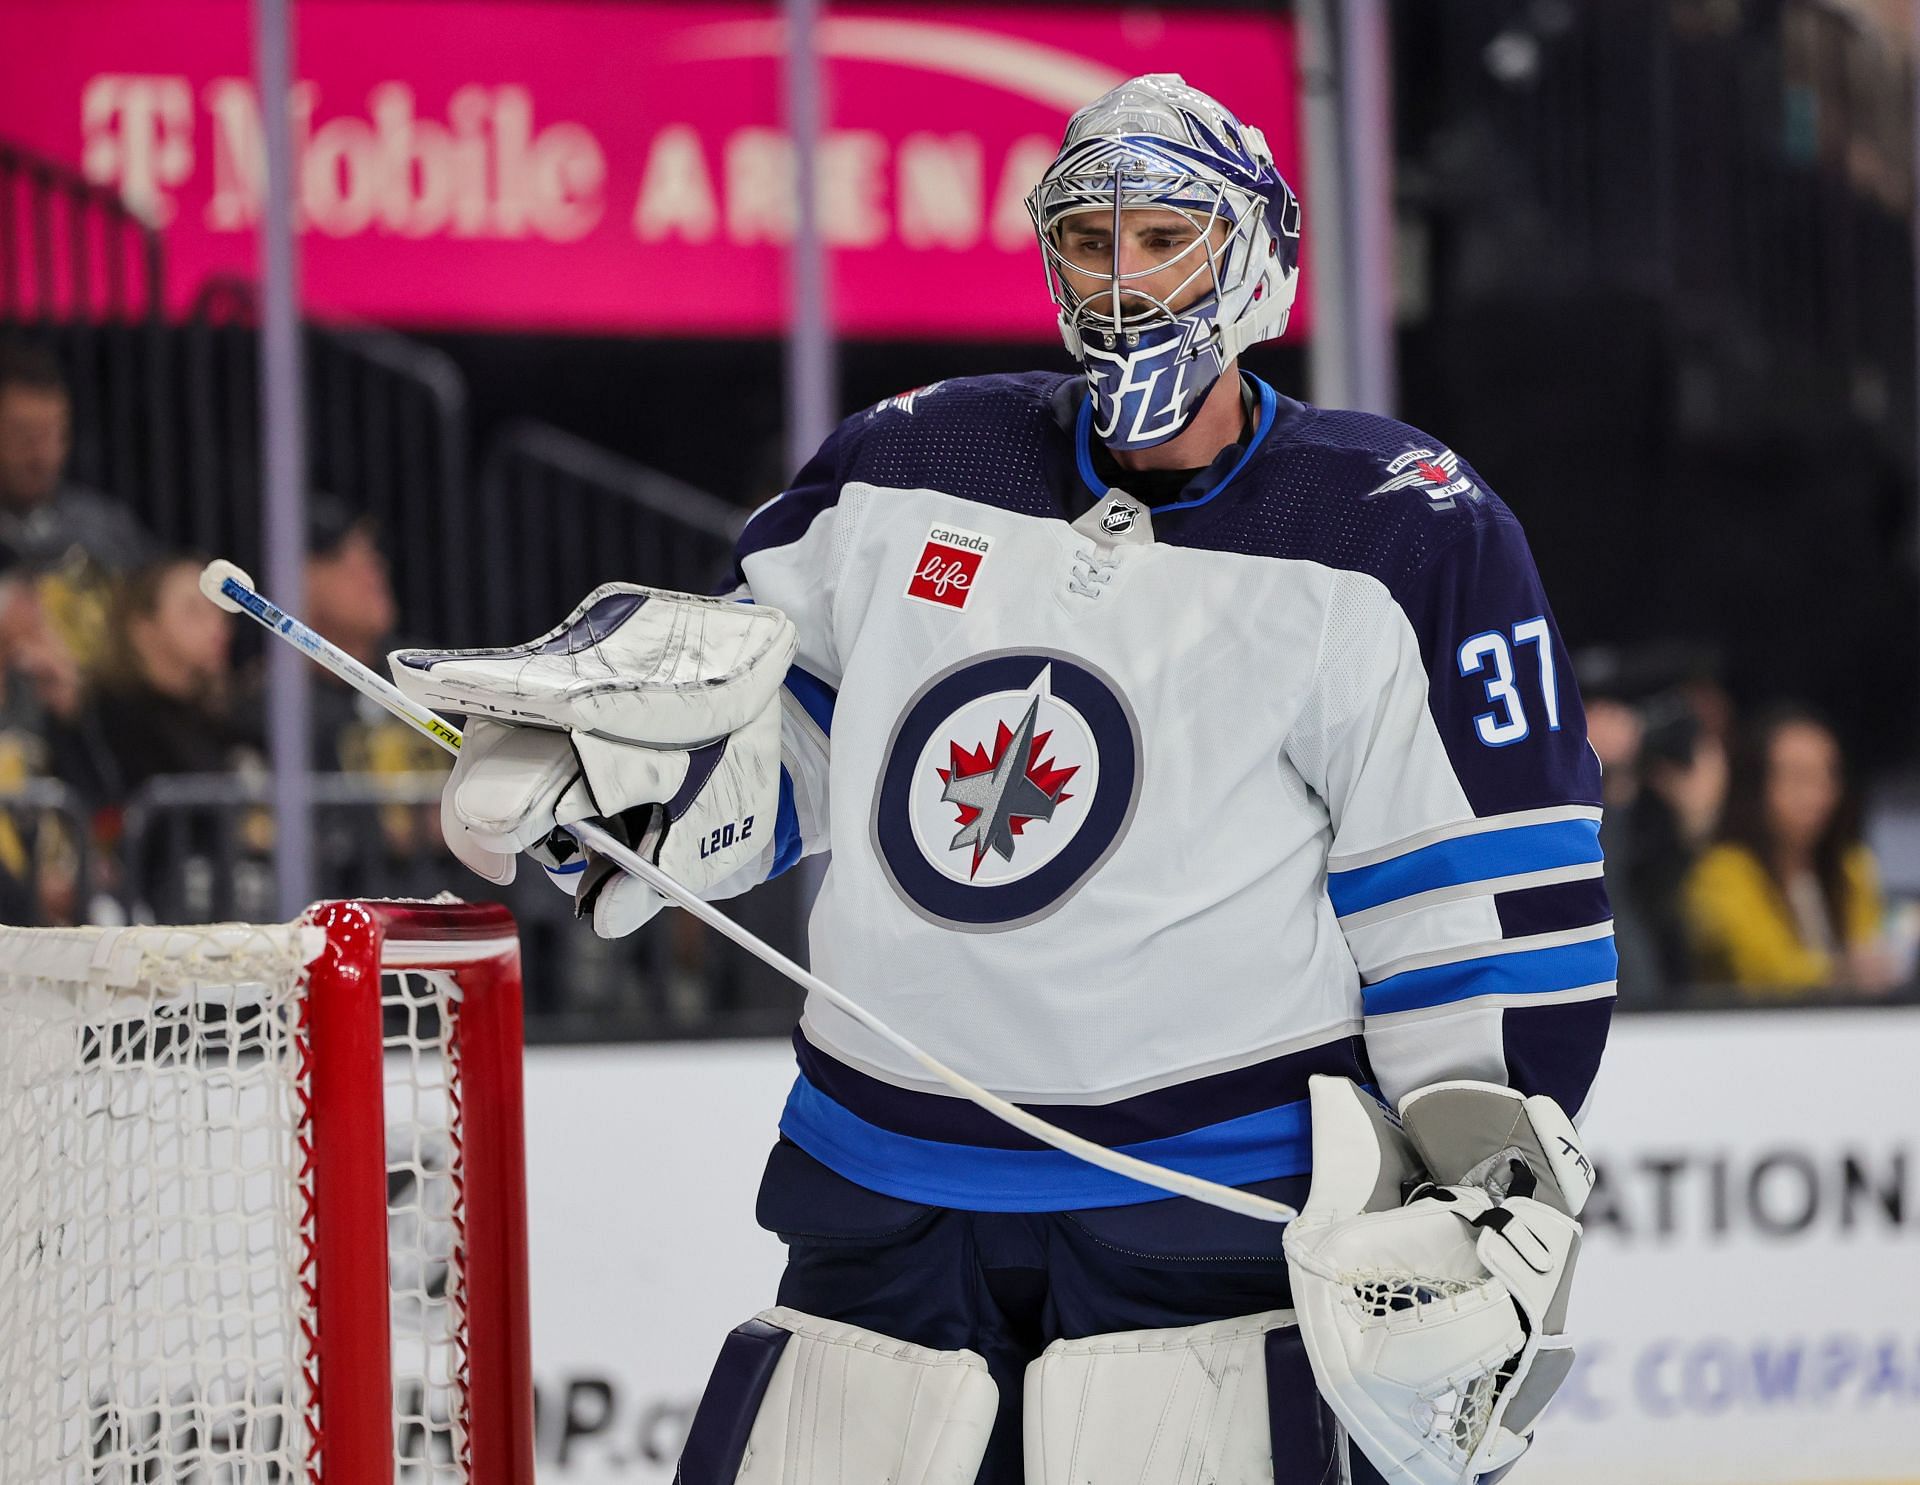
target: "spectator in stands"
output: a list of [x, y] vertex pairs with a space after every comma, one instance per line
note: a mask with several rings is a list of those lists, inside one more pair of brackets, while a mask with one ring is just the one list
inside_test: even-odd
[[17, 343], [0, 345], [0, 544], [27, 570], [35, 574], [49, 619], [84, 671], [92, 674], [104, 660], [111, 579], [154, 557], [154, 542], [126, 507], [108, 496], [78, 486], [67, 478], [72, 418], [71, 398], [57, 361], [42, 349]]
[[[386, 652], [397, 647], [398, 606], [375, 521], [353, 513], [337, 496], [317, 491], [309, 499], [305, 601], [308, 623], [340, 648], [384, 676]], [[312, 696], [313, 761], [317, 769], [382, 777], [445, 771], [451, 761], [440, 748], [378, 704], [324, 670], [315, 672]], [[430, 804], [384, 806], [378, 813], [378, 870], [389, 891], [425, 890], [425, 879], [412, 883], [408, 873], [440, 870], [438, 790], [427, 790]], [[324, 822], [319, 850], [323, 872], [337, 865], [344, 878], [374, 870], [365, 833], [355, 828], [368, 818], [349, 809]]]
[[1692, 958], [1682, 900], [1684, 883], [1719, 827], [1729, 782], [1727, 754], [1721, 740], [1702, 722], [1686, 692], [1677, 691], [1653, 698], [1640, 709], [1643, 732], [1639, 757], [1640, 788], [1626, 812], [1618, 871], [1612, 871], [1618, 911], [1622, 895], [1648, 945], [1660, 978], [1660, 1000], [1689, 981]]
[[1626, 700], [1603, 694], [1587, 696], [1585, 704], [1591, 745], [1602, 766], [1603, 803], [1608, 811], [1623, 809], [1633, 801], [1639, 789], [1639, 764], [1643, 727], [1638, 711]]
[[[96, 737], [85, 711], [79, 666], [48, 623], [36, 587], [16, 573], [0, 578], [0, 919], [12, 923], [71, 923], [83, 916], [77, 815], [94, 793], [101, 773]], [[71, 811], [65, 814], [21, 797], [29, 786], [43, 779], [72, 788]]]
[[0, 720], [0, 725], [10, 729], [22, 724], [43, 736], [49, 724], [76, 724], [84, 701], [84, 685], [78, 664], [60, 635], [49, 624], [38, 588], [15, 568], [0, 577]]
[[1619, 1004], [1624, 1008], [1641, 1008], [1658, 1002], [1663, 981], [1650, 933], [1641, 920], [1625, 876], [1632, 807], [1640, 789], [1640, 753], [1643, 729], [1638, 710], [1621, 696], [1597, 688], [1584, 696], [1589, 739], [1601, 766], [1603, 815], [1600, 838], [1605, 858], [1605, 880], [1614, 916], [1615, 942], [1619, 960], [1617, 979]]
[[1754, 998], [1781, 999], [1811, 989], [1840, 986], [1875, 992], [1890, 989], [1896, 976], [1883, 928], [1884, 913], [1875, 861], [1860, 837], [1857, 812], [1847, 789], [1839, 745], [1831, 728], [1807, 710], [1782, 707], [1759, 720], [1736, 757], [1720, 843], [1707, 851], [1685, 881], [1684, 904], [1698, 975], [1704, 982], [1732, 984]]
[[153, 777], [167, 774], [220, 773], [260, 766], [261, 738], [257, 717], [233, 703], [230, 659], [231, 617], [207, 601], [198, 588], [201, 560], [177, 555], [136, 569], [118, 586], [111, 615], [109, 647], [96, 707], [101, 729], [113, 759], [115, 794], [122, 799]]
[[[162, 777], [187, 774], [259, 775], [265, 769], [258, 711], [235, 697], [230, 659], [231, 618], [200, 594], [201, 559], [174, 555], [135, 569], [118, 583], [110, 613], [108, 645], [93, 709], [114, 762], [108, 800], [117, 807]], [[113, 831], [123, 896], [136, 915], [159, 921], [202, 921], [210, 915], [247, 918], [269, 910], [272, 818], [264, 809], [236, 809], [237, 800], [217, 799], [203, 805], [159, 810], [136, 840]]]
[[[345, 652], [384, 675], [386, 651], [393, 646], [398, 609], [376, 522], [358, 514], [329, 492], [314, 492], [309, 499], [304, 605], [308, 624]], [[439, 749], [423, 738], [424, 754], [410, 745], [418, 734], [329, 672], [316, 671], [313, 702], [314, 766], [326, 771], [391, 772], [414, 766], [413, 758], [431, 755], [438, 768]]]

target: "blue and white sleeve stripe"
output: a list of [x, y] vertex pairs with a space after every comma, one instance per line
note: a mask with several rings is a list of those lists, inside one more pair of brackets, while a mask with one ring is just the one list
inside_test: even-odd
[[1611, 995], [1617, 966], [1609, 910], [1597, 883], [1601, 870], [1597, 807], [1569, 805], [1486, 817], [1430, 830], [1388, 847], [1330, 858], [1328, 892], [1361, 974], [1363, 1010], [1369, 1022], [1473, 1002], [1488, 1006], [1527, 1005]]
[[1598, 838], [1600, 810], [1591, 806], [1569, 805], [1482, 818], [1442, 828], [1379, 850], [1329, 858], [1327, 891], [1343, 927], [1361, 926], [1454, 897], [1487, 895], [1601, 875], [1602, 855]]
[[784, 686], [819, 731], [823, 739], [831, 736], [832, 719], [837, 697], [836, 689], [796, 663], [789, 667]]
[[1479, 997], [1533, 997], [1580, 991], [1602, 994], [1610, 992], [1618, 966], [1610, 920], [1580, 928], [1422, 956], [1388, 966], [1362, 983], [1362, 1007], [1369, 1018], [1457, 1003]]

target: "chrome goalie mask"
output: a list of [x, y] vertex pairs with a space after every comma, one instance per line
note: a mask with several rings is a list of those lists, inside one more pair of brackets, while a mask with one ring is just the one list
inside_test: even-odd
[[[1141, 449], [1167, 442], [1187, 427], [1222, 371], [1245, 348], [1282, 334], [1296, 289], [1300, 236], [1299, 201], [1278, 173], [1263, 135], [1173, 73], [1134, 77], [1073, 115], [1058, 155], [1026, 201], [1037, 231], [1064, 342], [1085, 373], [1094, 405], [1094, 434], [1112, 448]], [[1122, 274], [1123, 213], [1140, 207], [1178, 211], [1197, 229], [1197, 238], [1161, 262]], [[1102, 269], [1068, 261], [1060, 245], [1068, 218], [1102, 213], [1114, 256]], [[1175, 264], [1188, 268], [1169, 289], [1156, 278]], [[1149, 293], [1142, 283], [1153, 277], [1161, 292]]]

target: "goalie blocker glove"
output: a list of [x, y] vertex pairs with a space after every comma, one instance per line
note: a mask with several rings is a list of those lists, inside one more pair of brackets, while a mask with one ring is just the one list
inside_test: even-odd
[[1564, 1334], [1567, 1298], [1581, 1231], [1576, 1219], [1592, 1186], [1592, 1172], [1570, 1122], [1554, 1100], [1483, 1082], [1439, 1082], [1406, 1095], [1398, 1124], [1370, 1095], [1346, 1078], [1315, 1076], [1310, 1084], [1314, 1176], [1309, 1199], [1283, 1238], [1299, 1325], [1320, 1392], [1388, 1485], [1490, 1485], [1530, 1446], [1532, 1423], [1571, 1370], [1573, 1352]]
[[759, 860], [772, 839], [779, 794], [780, 744], [779, 691], [795, 649], [794, 627], [778, 609], [622, 584], [598, 587], [556, 628], [525, 645], [492, 649], [395, 651], [389, 658], [395, 682], [411, 699], [468, 717], [466, 739], [441, 801], [448, 847], [469, 867], [496, 884], [513, 880], [517, 853], [533, 855], [605, 937], [631, 932], [659, 909], [659, 894], [576, 846], [565, 827], [594, 819], [693, 892], [701, 893]]

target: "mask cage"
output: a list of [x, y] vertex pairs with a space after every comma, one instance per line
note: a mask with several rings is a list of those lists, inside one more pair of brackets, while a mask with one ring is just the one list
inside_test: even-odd
[[[1142, 332], [1214, 310], [1247, 279], [1262, 204], [1254, 193], [1221, 180], [1166, 172], [1116, 169], [1068, 172], [1044, 179], [1026, 200], [1042, 248], [1049, 293], [1066, 326], [1077, 334], [1097, 336], [1111, 350], [1121, 336], [1134, 345]], [[1179, 211], [1197, 230], [1197, 239], [1163, 262], [1125, 273], [1119, 271], [1124, 213], [1141, 207]], [[1113, 254], [1105, 274], [1066, 259], [1058, 242], [1067, 219], [1096, 211], [1107, 213]], [[1155, 296], [1138, 285], [1198, 249], [1195, 265], [1173, 288]], [[1178, 312], [1171, 304], [1204, 274], [1211, 279], [1211, 292]], [[1104, 286], [1086, 295], [1074, 289], [1069, 273], [1105, 279]], [[1223, 220], [1230, 225], [1225, 241], [1214, 243], [1212, 227]]]

